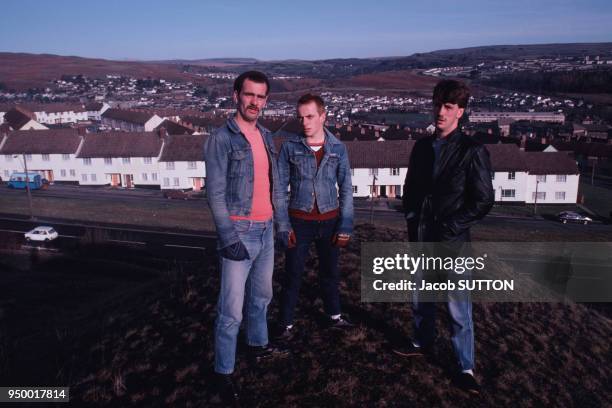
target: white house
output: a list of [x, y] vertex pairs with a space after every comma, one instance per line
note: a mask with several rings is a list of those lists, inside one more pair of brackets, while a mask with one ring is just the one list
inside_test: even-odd
[[410, 155], [415, 142], [408, 140], [394, 140], [390, 141], [350, 141], [344, 142], [347, 148], [352, 171], [353, 197], [383, 196], [390, 197], [401, 196], [404, 182], [408, 167]]
[[561, 152], [524, 152], [526, 163], [529, 169], [529, 173], [526, 184], [526, 196], [524, 201], [527, 203], [550, 204], [563, 204], [576, 203], [579, 183], [579, 171], [576, 161], [570, 157], [567, 153]]
[[86, 135], [82, 146], [77, 155], [76, 167], [79, 174], [79, 185], [110, 185], [116, 187], [133, 188], [138, 186], [143, 187], [159, 187], [158, 161], [163, 145], [163, 135], [157, 132], [109, 132], [105, 133], [94, 133]]
[[528, 175], [528, 169], [524, 157], [524, 152], [515, 144], [512, 143], [508, 144], [486, 144], [485, 146], [489, 153], [493, 171], [492, 178], [492, 182], [495, 193], [495, 202], [524, 202], [526, 191], [525, 187]]
[[54, 124], [75, 123], [83, 121], [88, 121], [88, 113], [83, 105], [48, 104], [43, 104], [35, 108], [35, 114], [38, 122], [44, 124]]
[[159, 168], [161, 189], [178, 189], [199, 191], [204, 187], [205, 179], [205, 167], [203, 149], [206, 136], [193, 134], [194, 135], [170, 135], [166, 138], [159, 161]]
[[161, 124], [164, 119], [155, 114], [149, 113], [142, 111], [118, 109], [110, 108], [101, 114], [102, 124], [103, 125], [111, 129], [129, 132], [151, 132]]
[[85, 108], [87, 112], [87, 116], [89, 120], [101, 121], [103, 113], [111, 107], [105, 102], [93, 102], [85, 105]]
[[52, 183], [76, 183], [78, 179], [75, 156], [84, 140], [77, 129], [53, 129], [51, 130], [32, 130], [11, 132], [3, 136], [0, 140], [0, 176], [4, 179], [8, 179], [13, 172], [23, 172], [25, 167], [23, 161], [24, 155], [29, 172], [37, 172]]

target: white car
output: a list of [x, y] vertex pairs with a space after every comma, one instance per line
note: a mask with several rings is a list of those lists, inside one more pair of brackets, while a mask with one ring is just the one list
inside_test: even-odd
[[39, 226], [24, 234], [26, 241], [40, 241], [45, 242], [55, 240], [59, 236], [57, 232], [53, 227], [47, 226]]

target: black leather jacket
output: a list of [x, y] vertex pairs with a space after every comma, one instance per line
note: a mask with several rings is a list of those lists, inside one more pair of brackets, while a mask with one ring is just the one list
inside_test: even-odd
[[438, 242], [443, 241], [470, 241], [470, 227], [485, 216], [494, 204], [494, 192], [491, 180], [492, 171], [488, 152], [486, 148], [457, 129], [447, 137], [448, 143], [442, 147], [438, 163], [434, 172], [434, 151], [432, 146], [435, 136], [424, 138], [417, 141], [413, 149], [403, 191], [403, 208], [406, 216], [410, 241]]

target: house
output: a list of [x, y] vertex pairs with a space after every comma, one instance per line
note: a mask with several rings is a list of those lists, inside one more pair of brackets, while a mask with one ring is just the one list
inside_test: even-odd
[[151, 132], [162, 123], [164, 119], [155, 114], [142, 111], [108, 108], [101, 116], [103, 125], [110, 129], [131, 132]]
[[19, 106], [15, 106], [17, 107], [12, 108], [5, 113], [3, 117], [5, 123], [7, 123], [12, 130], [44, 130], [49, 129], [37, 121], [35, 114]]
[[205, 177], [206, 173], [204, 159], [204, 142], [207, 136], [205, 135], [178, 135], [172, 134], [167, 136], [159, 160], [159, 169], [161, 189], [177, 189], [199, 191], [205, 186]]
[[30, 130], [9, 132], [0, 139], [0, 166], [2, 179], [7, 179], [14, 172], [20, 172], [24, 171], [23, 157], [25, 156], [29, 172], [37, 172], [51, 183], [78, 183], [75, 157], [83, 141], [83, 135], [76, 129], [53, 129], [51, 130]]
[[516, 144], [507, 143], [499, 144], [487, 144], [486, 147], [489, 153], [492, 169], [493, 169], [492, 180], [493, 187], [495, 191], [495, 201], [503, 203], [514, 202], [525, 202], [525, 188], [528, 176], [528, 169], [523, 153]]
[[524, 201], [528, 203], [549, 204], [555, 204], [576, 203], [577, 199], [579, 180], [579, 172], [577, 162], [564, 152], [525, 152], [524, 154], [527, 167], [529, 168], [529, 172], [525, 188], [526, 195]]
[[87, 113], [87, 116], [90, 121], [101, 121], [101, 117], [104, 112], [110, 108], [108, 104], [104, 102], [92, 102], [85, 105], [85, 109]]
[[162, 150], [165, 134], [160, 132], [107, 132], [105, 133], [92, 133], [85, 136], [84, 141], [76, 157], [77, 161], [75, 165], [79, 174], [79, 185], [107, 185], [127, 188], [142, 187], [159, 188], [158, 159]]
[[376, 197], [390, 197], [401, 196], [404, 182], [408, 167], [410, 155], [415, 142], [408, 140], [392, 140], [383, 142], [373, 141], [350, 141], [344, 142], [347, 148], [352, 175], [353, 193], [354, 197], [367, 197], [372, 195]]

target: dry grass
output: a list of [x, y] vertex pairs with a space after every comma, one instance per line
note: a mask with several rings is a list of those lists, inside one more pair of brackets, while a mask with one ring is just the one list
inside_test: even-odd
[[[404, 231], [361, 225], [357, 229], [357, 238], [342, 255], [341, 267], [343, 278], [341, 289], [344, 308], [360, 325], [344, 334], [326, 332], [321, 326], [322, 307], [314, 271], [318, 262], [313, 258], [307, 262], [307, 275], [296, 314], [298, 335], [289, 358], [257, 366], [249, 364], [241, 349], [238, 356], [237, 373], [245, 393], [245, 405], [258, 407], [349, 406], [387, 407], [396, 406], [605, 406], [612, 397], [609, 389], [612, 321], [604, 315], [609, 306], [601, 312], [577, 304], [474, 304], [477, 371], [484, 389], [483, 396], [475, 401], [452, 386], [449, 378], [454, 366], [443, 307], [437, 328], [441, 334], [433, 359], [401, 360], [389, 352], [389, 344], [405, 340], [410, 335], [411, 311], [406, 304], [360, 303], [360, 241], [395, 241], [405, 239]], [[51, 355], [69, 362], [71, 396], [74, 404], [92, 406], [214, 406], [219, 401], [211, 384], [213, 353], [212, 331], [218, 285], [218, 272], [214, 260], [207, 259], [200, 262], [156, 264], [141, 258], [135, 252], [133, 263], [150, 269], [151, 275], [129, 276], [129, 263], [108, 263], [96, 270], [91, 266], [58, 276], [58, 267], [68, 268], [68, 264], [57, 265], [47, 282], [40, 281], [42, 274], [29, 273], [47, 288], [39, 296], [56, 305], [56, 320], [49, 323], [47, 331], [33, 328], [50, 309], [29, 311], [16, 305], [5, 307], [8, 316], [20, 312], [20, 317], [0, 320], [3, 337], [4, 352], [9, 354], [9, 376], [23, 384], [61, 383], [68, 378], [54, 379], [54, 359], [44, 358]], [[276, 258], [274, 289], [278, 294], [278, 275], [282, 269], [283, 256]], [[22, 283], [15, 287], [23, 294], [37, 285]], [[269, 314], [272, 322], [276, 316], [278, 304], [274, 299]], [[63, 292], [53, 286], [53, 278], [62, 277]], [[53, 330], [58, 327], [69, 327], [58, 335]], [[23, 357], [23, 351], [29, 351], [31, 359]], [[36, 361], [36, 370], [26, 363]], [[104, 279], [110, 268], [112, 279]], [[61, 311], [60, 294], [65, 297]], [[36, 300], [31, 293], [25, 300]], [[16, 272], [13, 283], [20, 281]], [[19, 329], [8, 324], [25, 326]]]

